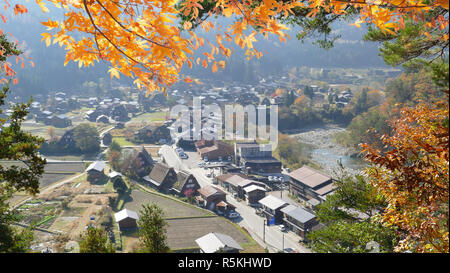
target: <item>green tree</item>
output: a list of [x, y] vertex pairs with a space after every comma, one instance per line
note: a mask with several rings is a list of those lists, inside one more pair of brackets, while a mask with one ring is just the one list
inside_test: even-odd
[[[32, 240], [33, 235], [30, 229], [19, 232], [11, 225], [16, 219], [16, 214], [10, 209], [8, 201], [14, 192], [23, 190], [34, 195], [39, 192], [39, 181], [44, 171], [44, 167], [46, 160], [41, 158], [38, 153], [39, 148], [44, 139], [22, 131], [21, 125], [27, 115], [31, 100], [27, 104], [22, 103], [11, 105], [13, 112], [9, 117], [8, 124], [6, 119], [0, 118], [0, 160], [14, 160], [24, 163], [24, 168], [17, 165], [9, 166], [3, 166], [0, 162], [0, 252], [25, 252], [29, 251], [29, 246]], [[0, 35], [0, 47], [2, 50], [0, 57], [0, 65], [7, 61], [8, 57], [20, 55], [22, 53], [16, 48], [16, 44], [8, 41], [4, 35]], [[5, 103], [6, 98], [9, 91], [9, 83], [0, 90], [0, 115], [3, 111], [1, 108]]]
[[93, 126], [89, 124], [85, 123], [86, 124], [81, 124], [74, 128], [74, 139], [77, 147], [84, 153], [91, 153], [98, 152], [100, 149], [100, 139], [99, 134], [96, 128]]
[[292, 90], [288, 92], [287, 93], [285, 96], [284, 101], [284, 105], [288, 107], [292, 105], [295, 101], [295, 97]]
[[340, 164], [340, 171], [338, 180], [334, 183], [337, 187], [334, 193], [328, 196], [326, 201], [318, 206], [317, 216], [319, 220], [326, 227], [311, 232], [308, 237], [311, 241], [310, 245], [315, 252], [367, 252], [366, 246], [369, 242], [374, 241], [380, 245], [380, 252], [392, 252], [395, 246], [396, 238], [395, 231], [391, 228], [384, 227], [377, 219], [387, 204], [384, 198], [378, 194], [377, 190], [367, 182], [364, 177], [359, 175], [353, 176], [348, 175]]
[[109, 151], [114, 151], [121, 152], [122, 149], [120, 145], [117, 141], [113, 140], [109, 147]]
[[139, 231], [139, 237], [141, 245], [141, 251], [147, 253], [166, 253], [170, 250], [167, 244], [166, 239], [166, 231], [167, 223], [163, 217], [163, 213], [162, 209], [155, 204], [148, 205], [144, 205], [140, 211], [140, 217], [138, 221]]
[[308, 98], [312, 99], [314, 95], [313, 89], [309, 86], [306, 86], [304, 89], [304, 93]]
[[80, 253], [115, 253], [115, 249], [112, 244], [108, 239], [106, 232], [101, 228], [89, 227], [85, 232], [85, 233], [80, 235], [80, 240], [79, 244], [80, 248]]
[[15, 212], [10, 210], [7, 200], [12, 197], [12, 190], [7, 190], [2, 188], [0, 191], [0, 253], [21, 253], [29, 251], [29, 247], [33, 239], [33, 235], [32, 228], [28, 228], [21, 231], [19, 231], [12, 227], [12, 224], [17, 220], [17, 216]]

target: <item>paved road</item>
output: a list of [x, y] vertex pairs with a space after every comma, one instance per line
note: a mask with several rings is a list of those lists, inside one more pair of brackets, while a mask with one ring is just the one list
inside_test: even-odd
[[109, 147], [108, 146], [103, 144], [103, 136], [107, 133], [115, 128], [115, 126], [112, 126], [106, 129], [101, 132], [100, 132], [99, 136], [100, 140], [100, 146], [103, 148]]
[[170, 146], [166, 145], [164, 145], [160, 148], [159, 152], [161, 156], [165, 161], [168, 166], [172, 167], [176, 170], [179, 171], [184, 170], [188, 170], [188, 168], [184, 165], [182, 161], [178, 156], [174, 149]]
[[244, 201], [239, 202], [229, 195], [227, 197], [227, 201], [236, 207], [236, 211], [241, 215], [241, 219], [238, 220], [238, 224], [246, 228], [248, 230], [253, 232], [252, 237], [260, 243], [261, 245], [266, 246], [273, 252], [277, 252], [283, 249], [290, 248], [297, 252], [304, 253], [310, 253], [310, 250], [300, 245], [297, 241], [301, 238], [291, 232], [283, 232], [279, 230], [277, 226], [265, 226], [263, 217], [259, 216], [255, 213], [255, 209], [245, 204]]

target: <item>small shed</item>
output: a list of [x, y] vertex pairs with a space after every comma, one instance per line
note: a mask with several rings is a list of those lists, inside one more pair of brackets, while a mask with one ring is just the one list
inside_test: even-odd
[[123, 209], [115, 214], [115, 219], [119, 226], [119, 229], [129, 228], [133, 228], [137, 227], [137, 220], [139, 220], [139, 218], [136, 212], [127, 209]]
[[104, 178], [105, 177], [104, 170], [106, 166], [105, 162], [101, 161], [96, 161], [91, 164], [90, 164], [86, 170], [87, 174], [87, 180], [90, 182], [97, 182]]
[[228, 253], [240, 253], [238, 252], [244, 249], [231, 237], [227, 235], [219, 233], [213, 232], [206, 235], [195, 240], [195, 241], [200, 248], [201, 253], [215, 253], [219, 252]]

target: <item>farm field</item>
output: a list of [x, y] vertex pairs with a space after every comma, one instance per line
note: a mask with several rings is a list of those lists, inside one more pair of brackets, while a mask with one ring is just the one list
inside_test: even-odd
[[221, 217], [208, 217], [206, 218], [176, 219], [171, 219], [167, 220], [169, 226], [167, 229], [167, 237], [169, 246], [173, 249], [177, 249], [194, 248], [198, 247], [195, 240], [211, 232], [223, 233], [230, 236], [241, 245], [251, 243], [247, 236], [225, 219]]
[[[109, 183], [93, 185], [86, 180], [86, 173], [70, 182], [66, 183], [48, 191], [37, 195], [36, 198], [32, 199], [21, 205], [18, 209], [21, 224], [27, 224], [36, 223], [39, 228], [43, 228], [55, 232], [60, 232], [69, 240], [78, 240], [79, 235], [83, 232], [88, 224], [93, 224], [97, 226], [111, 226], [113, 222], [113, 212], [111, 208], [111, 203], [117, 196]], [[65, 242], [54, 242], [59, 240], [55, 237], [49, 237], [47, 233], [47, 236], [39, 236], [36, 240], [36, 245], [45, 242], [50, 243], [53, 247], [58, 248], [63, 247]]]
[[[225, 218], [219, 217], [212, 213], [178, 201], [155, 194], [145, 192], [138, 190], [133, 190], [123, 207], [138, 212], [143, 204], [155, 202], [165, 212], [164, 217], [168, 223], [167, 234], [167, 241], [169, 246], [172, 250], [183, 249], [194, 249], [198, 247], [194, 240], [211, 232], [223, 233], [232, 237], [244, 248], [244, 252], [264, 252], [264, 249], [260, 246], [240, 229], [235, 226]], [[138, 244], [137, 232], [129, 233], [124, 232], [123, 235], [123, 240], [125, 244], [124, 251], [132, 251]]]
[[201, 210], [187, 204], [180, 202], [155, 194], [148, 193], [138, 190], [133, 190], [130, 195], [127, 202], [124, 204], [124, 208], [138, 212], [141, 208], [143, 204], [147, 204], [154, 203], [161, 207], [165, 214], [164, 217], [167, 218], [192, 217], [207, 216], [212, 214], [208, 212], [203, 210]]
[[144, 113], [142, 114], [132, 118], [131, 120], [126, 123], [140, 123], [144, 122], [148, 123], [153, 122], [164, 122], [167, 114], [167, 112], [161, 111], [162, 112]]
[[[78, 173], [83, 172], [85, 167], [85, 163], [81, 162], [48, 162], [44, 168], [44, 173], [39, 181], [40, 185], [40, 189], [46, 187], [54, 183], [68, 178]], [[22, 167], [26, 167], [25, 163], [18, 161], [0, 161], [1, 165], [5, 167], [15, 166]]]
[[22, 126], [23, 131], [31, 133], [38, 136], [42, 137], [47, 140], [50, 138], [47, 132], [49, 128], [53, 128], [55, 132], [56, 136], [63, 136], [66, 131], [72, 129], [77, 125], [87, 123], [97, 128], [98, 132], [100, 132], [111, 126], [111, 124], [107, 124], [92, 122], [87, 121], [89, 120], [84, 119], [83, 115], [79, 114], [68, 113], [66, 115], [70, 117], [72, 121], [72, 126], [61, 128], [55, 127], [50, 125], [46, 125], [42, 123], [37, 123], [33, 120], [24, 122]]
[[117, 143], [121, 146], [133, 146], [138, 145], [127, 140], [125, 139], [127, 138], [119, 136], [117, 137], [113, 137], [112, 141], [118, 142]]
[[[216, 232], [225, 234], [230, 236], [240, 244], [243, 249], [242, 253], [264, 253], [264, 249], [249, 236], [222, 217], [214, 216], [212, 217], [182, 218], [178, 219], [167, 219], [168, 226], [167, 229], [167, 242], [170, 249], [175, 251], [179, 250], [198, 249], [198, 246], [195, 242], [195, 240], [211, 232]], [[125, 246], [125, 252], [131, 252], [140, 243], [136, 230], [132, 233], [122, 233]]]

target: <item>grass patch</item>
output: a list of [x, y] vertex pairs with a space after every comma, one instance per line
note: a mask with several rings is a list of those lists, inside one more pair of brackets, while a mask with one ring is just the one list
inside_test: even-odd
[[36, 226], [39, 226], [44, 225], [48, 223], [52, 220], [56, 218], [58, 216], [54, 215], [49, 215], [47, 216], [36, 224]]
[[113, 137], [112, 141], [116, 141], [120, 146], [135, 146], [136, 144], [131, 142], [125, 139], [127, 138], [123, 137]]
[[130, 123], [139, 122], [149, 122], [160, 121], [164, 121], [167, 113], [165, 112], [154, 112], [152, 113], [144, 113], [131, 119], [130, 122]]

